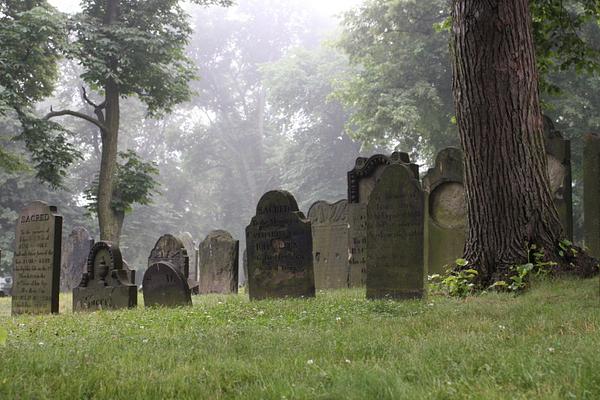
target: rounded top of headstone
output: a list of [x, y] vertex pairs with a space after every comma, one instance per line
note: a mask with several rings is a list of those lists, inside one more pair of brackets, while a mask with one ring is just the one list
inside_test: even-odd
[[375, 187], [377, 189], [380, 181], [392, 181], [395, 179], [399, 179], [414, 183], [420, 190], [420, 182], [415, 176], [413, 172], [408, 165], [404, 164], [391, 164], [386, 167], [379, 178]]
[[[90, 280], [96, 278], [95, 273], [107, 273], [111, 270], [119, 269], [123, 269], [123, 259], [119, 248], [110, 241], [99, 241], [93, 245], [90, 251], [87, 262], [87, 269]], [[97, 271], [100, 267], [103, 271]]]
[[392, 153], [390, 157], [390, 161], [393, 163], [410, 163], [410, 157], [408, 153], [404, 152], [397, 152], [397, 151]]
[[431, 192], [440, 184], [447, 182], [457, 182], [462, 184], [463, 180], [463, 153], [461, 149], [454, 147], [449, 147], [443, 149], [437, 154], [434, 167], [429, 169], [423, 180], [423, 186], [426, 191]]
[[332, 222], [337, 221], [343, 221], [347, 220], [347, 208], [348, 202], [345, 198], [334, 203], [330, 203], [324, 200], [320, 200], [312, 204], [309, 209], [307, 214], [309, 219], [314, 222], [323, 222], [328, 221]]
[[69, 235], [69, 237], [76, 237], [80, 238], [91, 239], [91, 236], [86, 228], [81, 226], [78, 226], [74, 227]]
[[186, 249], [181, 239], [171, 234], [163, 234], [157, 241], [154, 246], [154, 249]]
[[208, 240], [218, 240], [229, 241], [233, 241], [233, 236], [228, 232], [224, 230], [213, 230], [206, 236], [205, 241]]
[[265, 193], [258, 202], [256, 211], [256, 215], [283, 213], [289, 213], [299, 211], [297, 203], [293, 195], [287, 191], [281, 190], [274, 190]]

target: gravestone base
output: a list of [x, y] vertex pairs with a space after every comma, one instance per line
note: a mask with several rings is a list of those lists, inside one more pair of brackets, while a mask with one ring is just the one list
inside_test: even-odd
[[135, 285], [121, 286], [106, 286], [98, 284], [94, 284], [87, 287], [78, 287], [73, 290], [73, 311], [111, 310], [123, 308], [135, 308], [137, 305], [137, 288]]

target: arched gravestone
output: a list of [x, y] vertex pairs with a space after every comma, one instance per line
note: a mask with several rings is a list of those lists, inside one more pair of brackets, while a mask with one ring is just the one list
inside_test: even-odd
[[333, 204], [323, 201], [317, 201], [310, 207], [307, 218], [311, 221], [312, 233], [313, 263], [316, 289], [332, 289], [349, 287], [348, 234], [348, 205], [347, 200], [341, 200]]
[[463, 160], [462, 151], [457, 148], [447, 148], [440, 151], [437, 155], [434, 168], [429, 169], [423, 180], [423, 187], [426, 196], [425, 207], [425, 262], [428, 274], [442, 273], [444, 265], [452, 263], [458, 258], [462, 257], [466, 238], [467, 222], [467, 216], [465, 196], [463, 181]]
[[246, 229], [246, 235], [248, 266], [248, 287], [250, 299], [314, 296], [315, 292], [312, 256], [312, 245], [311, 224], [299, 210], [295, 198], [287, 191], [271, 191], [264, 194], [258, 203], [255, 215]]
[[125, 268], [119, 248], [108, 241], [99, 241], [93, 245], [88, 258], [87, 269], [79, 286], [73, 290], [73, 311], [90, 311], [104, 309], [132, 308], [137, 306], [137, 286], [131, 282], [131, 273]]
[[418, 298], [423, 297], [425, 275], [423, 254], [424, 230], [424, 195], [416, 174], [408, 166], [396, 164], [386, 168], [377, 182], [369, 200], [367, 212], [367, 298], [371, 299], [390, 298], [395, 299]]
[[583, 196], [584, 210], [584, 235], [585, 245], [589, 250], [590, 255], [597, 258], [600, 258], [600, 136], [593, 134], [587, 134], [584, 138], [583, 178], [584, 188]]
[[351, 287], [364, 286], [366, 281], [366, 233], [367, 205], [376, 181], [389, 164], [405, 164], [418, 175], [418, 166], [410, 162], [409, 154], [402, 152], [395, 152], [388, 156], [377, 154], [368, 158], [360, 157], [356, 159], [355, 166], [347, 175], [348, 183], [348, 201], [349, 237], [349, 258], [350, 272], [349, 283]]
[[69, 292], [79, 285], [82, 278], [90, 251], [94, 243], [94, 239], [90, 235], [88, 231], [83, 227], [75, 227], [69, 235], [66, 241], [63, 243], [60, 284], [60, 290], [63, 292]]
[[16, 222], [15, 250], [13, 262], [12, 315], [58, 313], [59, 309], [59, 286], [61, 255], [62, 227], [62, 216], [57, 214], [57, 208], [40, 201], [36, 201], [22, 209]]
[[191, 305], [191, 290], [187, 278], [189, 275], [189, 258], [183, 242], [177, 237], [170, 234], [165, 234], [158, 239], [150, 254], [148, 261], [148, 267], [143, 277], [142, 286], [145, 306], [168, 306], [166, 307]]
[[553, 123], [548, 117], [544, 116], [544, 136], [548, 165], [548, 172], [550, 181], [550, 185], [553, 196], [566, 237], [572, 240], [573, 236], [572, 195], [571, 163], [570, 146], [570, 140], [563, 139], [561, 133], [555, 129]]
[[239, 241], [233, 239], [229, 232], [222, 230], [216, 230], [209, 233], [204, 240], [199, 246], [200, 282], [199, 294], [218, 293], [237, 293], [238, 285], [238, 277]]

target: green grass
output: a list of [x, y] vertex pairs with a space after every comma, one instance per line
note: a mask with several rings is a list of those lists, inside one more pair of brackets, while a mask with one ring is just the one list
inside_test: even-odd
[[[600, 399], [600, 299], [598, 279], [541, 282], [523, 295], [488, 293], [462, 300], [433, 296], [424, 301], [366, 301], [362, 290], [345, 290], [320, 293], [316, 299], [249, 302], [246, 296], [195, 296], [193, 307], [174, 309], [143, 309], [36, 317], [9, 318], [10, 299], [0, 299], [0, 325], [9, 333], [4, 348], [0, 343], [0, 399], [77, 399], [92, 398], [115, 399], [208, 399], [231, 398], [290, 399]], [[71, 299], [60, 298], [66, 307]]]

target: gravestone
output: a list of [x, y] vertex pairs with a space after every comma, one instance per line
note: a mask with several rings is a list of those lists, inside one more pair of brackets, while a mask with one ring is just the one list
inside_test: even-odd
[[131, 280], [133, 275], [124, 265], [121, 253], [118, 247], [107, 241], [99, 241], [93, 245], [90, 251], [87, 263], [87, 269], [79, 286], [73, 290], [73, 311], [88, 311], [137, 307], [137, 286]]
[[311, 222], [312, 232], [313, 262], [316, 289], [335, 289], [349, 287], [348, 235], [348, 205], [347, 200], [341, 200], [333, 204], [323, 201], [318, 201], [311, 206], [308, 212], [308, 218]]
[[187, 277], [190, 283], [199, 281], [198, 266], [198, 262], [197, 255], [196, 246], [194, 242], [193, 237], [189, 232], [185, 232], [175, 235], [183, 244], [187, 252], [189, 259], [189, 272]]
[[563, 139], [561, 133], [555, 129], [553, 123], [549, 118], [544, 116], [544, 136], [548, 165], [548, 171], [553, 199], [556, 207], [567, 238], [573, 241], [572, 191], [570, 141]]
[[75, 227], [69, 235], [63, 244], [60, 283], [60, 288], [61, 292], [69, 292], [79, 285], [82, 278], [90, 251], [94, 241], [87, 230], [83, 227]]
[[594, 257], [600, 258], [600, 136], [595, 134], [587, 134], [584, 138], [583, 177], [584, 188], [583, 193], [584, 221], [584, 235], [585, 245], [589, 250], [589, 254]]
[[230, 233], [223, 230], [216, 230], [209, 233], [204, 240], [199, 246], [200, 282], [199, 294], [218, 293], [237, 293], [238, 283], [238, 277], [239, 241], [233, 239]]
[[142, 283], [144, 302], [145, 306], [168, 306], [166, 307], [191, 305], [191, 290], [188, 282], [189, 270], [189, 259], [187, 251], [183, 242], [177, 237], [169, 234], [165, 234], [159, 238], [151, 252], [148, 261], [148, 267], [144, 275]]
[[350, 268], [349, 279], [349, 286], [354, 287], [364, 286], [366, 281], [366, 260], [367, 254], [366, 250], [367, 208], [369, 198], [377, 180], [389, 164], [405, 164], [418, 175], [418, 166], [410, 162], [409, 154], [402, 152], [394, 152], [389, 156], [377, 154], [368, 158], [360, 157], [356, 159], [355, 167], [347, 173], [348, 188], [349, 252], [349, 264]]
[[264, 194], [258, 203], [255, 215], [246, 229], [246, 235], [248, 266], [248, 287], [250, 299], [278, 298], [289, 297], [311, 297], [315, 295], [315, 290], [312, 257], [312, 245], [311, 224], [299, 210], [295, 198], [287, 191], [271, 191]]
[[243, 285], [247, 286], [248, 276], [248, 266], [247, 253], [247, 249], [248, 248], [244, 249], [242, 260], [243, 264], [242, 266], [243, 270], [243, 282], [242, 280]]
[[463, 180], [463, 166], [462, 151], [457, 148], [447, 148], [440, 151], [437, 155], [434, 168], [429, 169], [423, 180], [423, 188], [425, 192], [425, 263], [428, 274], [439, 274], [444, 272], [444, 266], [453, 262], [462, 256], [466, 238], [467, 222], [467, 216], [464, 185]]
[[62, 216], [57, 214], [57, 208], [40, 201], [36, 201], [22, 209], [16, 222], [15, 250], [13, 264], [12, 315], [58, 313], [59, 309], [59, 286], [61, 255], [62, 227]]
[[372, 299], [390, 298], [395, 299], [421, 298], [424, 293], [425, 271], [424, 266], [424, 195], [415, 172], [405, 165], [395, 164], [386, 168], [373, 189], [367, 208], [367, 298]]

